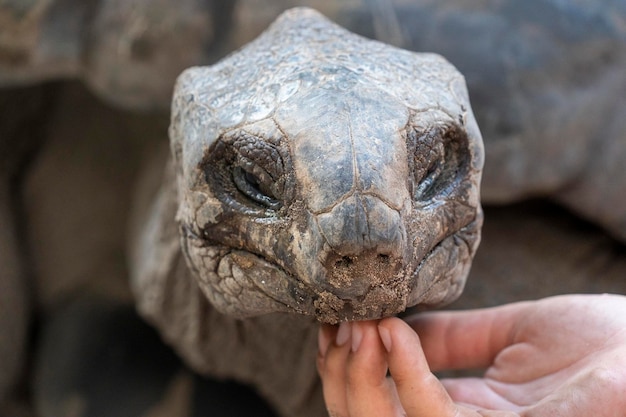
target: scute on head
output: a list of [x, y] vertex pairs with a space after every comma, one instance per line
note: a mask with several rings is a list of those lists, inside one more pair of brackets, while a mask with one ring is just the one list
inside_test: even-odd
[[479, 240], [482, 217], [478, 198], [482, 153], [481, 138], [472, 114], [462, 76], [440, 56], [408, 52], [351, 34], [310, 9], [295, 9], [285, 13], [255, 41], [211, 67], [190, 69], [180, 77], [174, 94], [171, 137], [178, 177], [179, 212], [184, 252], [202, 290], [218, 310], [243, 318], [279, 310], [312, 315], [325, 322], [379, 318], [397, 313], [412, 305], [437, 305], [451, 301], [460, 294]]

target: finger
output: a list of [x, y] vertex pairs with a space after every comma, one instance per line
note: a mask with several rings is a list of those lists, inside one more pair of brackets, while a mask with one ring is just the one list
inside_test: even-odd
[[351, 348], [350, 339], [351, 327], [350, 323], [342, 323], [336, 333], [335, 339], [328, 346], [324, 356], [322, 358], [321, 351], [318, 357], [318, 368], [323, 385], [323, 393], [326, 406], [331, 417], [332, 416], [348, 417], [347, 394], [347, 379], [346, 372], [348, 355]]
[[447, 392], [445, 388], [430, 371], [421, 347], [420, 340], [416, 333], [404, 322], [396, 318], [382, 320], [378, 327], [380, 336], [388, 353], [387, 355], [390, 372], [396, 384], [398, 395], [407, 417], [480, 417], [520, 417], [516, 412], [505, 409], [483, 409], [470, 404], [464, 405], [456, 404]]
[[352, 352], [349, 356], [348, 361], [347, 379], [348, 389], [347, 402], [350, 416], [367, 417], [391, 417], [404, 415], [403, 410], [393, 384], [387, 377], [387, 365], [385, 351], [379, 336], [376, 322], [371, 321], [367, 322], [357, 322], [352, 324]]
[[406, 318], [407, 323], [420, 335], [423, 350], [431, 369], [435, 371], [449, 369], [485, 368], [492, 364], [497, 354], [514, 342], [516, 326], [532, 307], [532, 302], [520, 302], [492, 308], [467, 311], [422, 313]]
[[325, 363], [325, 357], [327, 352], [329, 348], [336, 338], [338, 326], [334, 326], [326, 324], [321, 324], [318, 330], [318, 353], [316, 362], [318, 374], [319, 374], [321, 378], [324, 371]]
[[321, 357], [325, 357], [327, 351], [329, 346], [333, 343], [337, 335], [338, 327], [326, 324], [322, 324], [319, 328], [318, 335], [318, 351]]
[[407, 417], [442, 417], [477, 416], [478, 414], [471, 410], [457, 406], [448, 395], [444, 387], [430, 371], [421, 347], [419, 337], [408, 325], [398, 318], [383, 319], [378, 326], [378, 331], [387, 351], [389, 370], [395, 383], [400, 401], [406, 412]]

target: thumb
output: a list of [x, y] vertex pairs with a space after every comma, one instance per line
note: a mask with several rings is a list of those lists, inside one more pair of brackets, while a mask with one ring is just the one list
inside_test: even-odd
[[390, 373], [395, 383], [399, 398], [407, 417], [446, 417], [517, 416], [517, 414], [503, 411], [474, 410], [454, 403], [445, 388], [431, 371], [426, 360], [418, 335], [408, 324], [397, 318], [388, 318], [381, 321], [378, 326], [379, 335], [387, 352], [387, 359]]
[[408, 417], [455, 417], [460, 415], [457, 408], [443, 386], [430, 370], [425, 358], [418, 335], [404, 322], [397, 318], [389, 318], [381, 321], [378, 326], [379, 335], [388, 353], [388, 364], [391, 375], [396, 385], [398, 395]]

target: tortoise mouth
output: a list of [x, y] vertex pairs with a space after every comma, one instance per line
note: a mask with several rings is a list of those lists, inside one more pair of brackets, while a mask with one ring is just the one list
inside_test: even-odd
[[[327, 291], [319, 292], [317, 304], [320, 308], [316, 309], [316, 318], [320, 321], [332, 324], [344, 321], [375, 320], [396, 315], [411, 307], [421, 304], [434, 307], [453, 301], [462, 291], [466, 274], [457, 268], [457, 264], [468, 265], [472, 253], [471, 242], [477, 231], [469, 225], [454, 233], [445, 237], [436, 243], [423, 257], [415, 268], [402, 275], [401, 282], [394, 283], [389, 287], [373, 286], [363, 295], [354, 299], [339, 298]], [[440, 265], [436, 268], [432, 268], [433, 264]]]
[[[348, 297], [342, 296], [340, 291], [335, 292], [331, 286], [319, 287], [300, 279], [298, 275], [288, 272], [285, 268], [261, 255], [246, 251], [231, 251], [228, 256], [233, 256], [236, 264], [245, 265], [245, 274], [247, 279], [259, 293], [280, 305], [280, 311], [315, 316], [318, 321], [333, 324], [343, 321], [374, 320], [399, 314], [407, 308], [421, 304], [434, 307], [453, 301], [462, 291], [479, 229], [479, 221], [476, 218], [460, 229], [436, 242], [417, 264], [412, 262], [399, 271], [395, 279], [381, 284], [367, 286], [358, 296]], [[359, 279], [356, 273], [352, 279]]]
[[[401, 259], [390, 256], [371, 255], [371, 259], [356, 265], [343, 258], [319, 258], [319, 253], [308, 254], [311, 268], [303, 272], [289, 265], [306, 265], [290, 254], [282, 253], [293, 258], [287, 264], [275, 258], [273, 251], [258, 252], [251, 248], [237, 248], [208, 239], [206, 234], [196, 234], [191, 227], [182, 227], [186, 243], [183, 251], [198, 283], [210, 302], [221, 312], [243, 318], [273, 312], [285, 312], [314, 316], [318, 321], [333, 324], [343, 321], [372, 320], [399, 314], [408, 308], [416, 306], [436, 307], [451, 302], [460, 295], [479, 239], [482, 211], [478, 208], [478, 214], [467, 218], [458, 229], [434, 242], [423, 256], [416, 257], [415, 248]], [[329, 266], [342, 269], [342, 276], [336, 276], [336, 285], [329, 279], [333, 277]], [[386, 276], [382, 280], [378, 273], [386, 268]], [[316, 241], [303, 241], [306, 247]], [[267, 244], [276, 236], [267, 236]]]
[[463, 290], [475, 250], [480, 240], [480, 230], [482, 222], [482, 214], [480, 210], [478, 216], [454, 233], [443, 238], [424, 256], [410, 277], [411, 289], [407, 302], [406, 308], [421, 305], [425, 308], [436, 308], [450, 303], [460, 296]]

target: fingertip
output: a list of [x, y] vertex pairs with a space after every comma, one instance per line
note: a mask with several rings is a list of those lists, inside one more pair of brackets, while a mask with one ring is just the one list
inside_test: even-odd
[[376, 320], [352, 322], [351, 346], [348, 358], [346, 372], [348, 415], [355, 416], [383, 416], [398, 415], [399, 403], [393, 386], [387, 378], [388, 370], [385, 351], [380, 339]]
[[354, 322], [353, 324], [352, 322], [351, 343], [351, 350], [354, 354], [355, 353], [357, 352], [363, 338], [363, 331], [362, 327], [359, 322]]
[[347, 343], [350, 340], [352, 331], [352, 323], [348, 322], [342, 322], [339, 327], [336, 334], [335, 343], [338, 347], [340, 347]]
[[392, 317], [381, 320], [378, 325], [378, 330], [380, 338], [388, 353], [391, 353], [393, 347], [397, 345], [401, 349], [406, 350], [406, 348], [413, 349], [420, 346], [419, 338], [415, 331], [406, 323], [402, 320], [396, 317]]
[[348, 357], [348, 372], [353, 382], [357, 382], [361, 385], [367, 385], [372, 383], [378, 387], [387, 376], [387, 361], [385, 357], [385, 352], [380, 339], [377, 328], [377, 323], [373, 321], [365, 321], [361, 322], [352, 322], [351, 346], [350, 353]]
[[387, 353], [390, 353], [392, 348], [392, 343], [391, 334], [389, 330], [386, 326], [382, 326], [379, 322], [378, 329], [379, 336]]
[[332, 342], [332, 341], [336, 339], [337, 330], [337, 326], [333, 326], [328, 324], [321, 324], [319, 328], [318, 335], [318, 351], [323, 359], [326, 355], [328, 348]]
[[405, 374], [411, 374], [411, 372], [431, 372], [424, 356], [419, 337], [415, 331], [402, 320], [398, 318], [389, 318], [380, 322], [378, 326], [378, 330], [380, 338], [388, 353], [388, 360], [391, 372], [401, 377]]
[[[393, 379], [401, 402], [408, 416], [440, 417], [457, 416], [458, 409], [446, 392], [444, 387], [432, 373], [423, 350], [419, 336], [406, 322], [397, 318], [388, 318], [379, 323], [378, 330], [382, 341], [388, 351], [387, 358], [390, 373]], [[385, 338], [389, 339], [385, 343]]]

